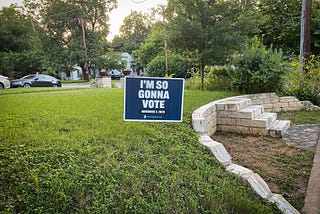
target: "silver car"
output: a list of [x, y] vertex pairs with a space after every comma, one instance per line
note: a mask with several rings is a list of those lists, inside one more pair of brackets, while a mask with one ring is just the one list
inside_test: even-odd
[[10, 81], [8, 77], [0, 75], [0, 89], [5, 89], [10, 88]]

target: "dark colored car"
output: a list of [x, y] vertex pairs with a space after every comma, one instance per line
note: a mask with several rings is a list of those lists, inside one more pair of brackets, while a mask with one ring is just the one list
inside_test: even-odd
[[12, 88], [23, 87], [61, 87], [61, 82], [60, 80], [48, 75], [42, 74], [34, 74], [32, 75], [28, 75], [20, 79], [12, 80], [11, 82], [11, 86]]
[[112, 77], [110, 78], [114, 80], [116, 79], [119, 79], [125, 75], [121, 74], [123, 73], [117, 70], [113, 70], [113, 71], [108, 72], [108, 76]]

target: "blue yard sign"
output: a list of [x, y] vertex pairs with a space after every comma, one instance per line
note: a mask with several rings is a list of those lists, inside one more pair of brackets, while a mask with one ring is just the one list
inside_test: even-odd
[[184, 85], [184, 79], [178, 78], [168, 78], [126, 77], [125, 80], [124, 111], [124, 121], [135, 121], [158, 122], [181, 122], [183, 115], [183, 107]]

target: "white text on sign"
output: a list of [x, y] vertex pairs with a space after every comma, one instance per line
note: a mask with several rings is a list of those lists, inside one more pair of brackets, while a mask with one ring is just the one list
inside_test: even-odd
[[168, 81], [163, 80], [165, 81], [156, 80], [158, 81], [150, 80], [141, 80], [140, 83], [140, 90], [138, 91], [138, 95], [139, 99], [142, 99], [142, 102], [143, 108], [148, 109], [164, 109], [165, 107], [165, 100], [169, 100], [170, 98], [169, 92], [168, 89], [169, 86]]

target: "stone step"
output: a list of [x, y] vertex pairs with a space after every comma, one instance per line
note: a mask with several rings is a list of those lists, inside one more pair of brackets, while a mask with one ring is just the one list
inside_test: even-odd
[[275, 113], [269, 113], [265, 112], [265, 113], [259, 115], [252, 120], [251, 126], [254, 127], [263, 128], [267, 128], [271, 126], [271, 124], [275, 122], [277, 118], [277, 114]]
[[280, 137], [280, 138], [284, 136], [287, 130], [289, 129], [290, 125], [290, 121], [288, 120], [277, 120], [273, 122], [268, 129], [269, 131], [269, 135], [272, 137]]
[[[257, 117], [263, 113], [264, 113], [264, 109], [262, 105], [253, 105], [251, 106], [250, 106], [246, 108], [239, 110], [237, 117], [240, 118], [249, 119], [253, 119]], [[231, 112], [230, 114], [232, 114]]]
[[234, 98], [236, 99], [225, 100], [220, 102], [216, 104], [218, 112], [219, 111], [238, 111], [245, 108], [249, 107], [251, 103], [251, 99], [245, 98]]

